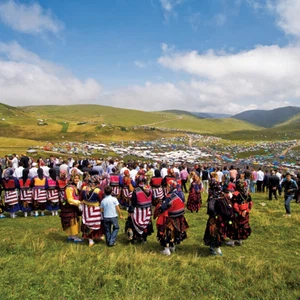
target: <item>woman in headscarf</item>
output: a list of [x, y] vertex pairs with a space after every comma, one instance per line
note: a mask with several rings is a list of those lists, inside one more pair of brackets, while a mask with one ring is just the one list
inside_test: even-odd
[[179, 244], [187, 237], [186, 232], [189, 226], [184, 216], [184, 202], [183, 193], [178, 190], [178, 185], [176, 181], [169, 181], [168, 186], [169, 193], [163, 201], [161, 205], [160, 202], [155, 209], [154, 218], [158, 217], [156, 222], [157, 230], [157, 237], [164, 248], [162, 254], [170, 256], [171, 252], [175, 252], [175, 245]]
[[233, 199], [232, 197], [233, 204], [233, 208], [236, 216], [234, 219], [234, 226], [235, 230], [234, 230], [232, 238], [236, 243], [238, 245], [242, 245], [242, 240], [246, 240], [251, 234], [251, 228], [249, 222], [250, 216], [250, 212], [253, 206], [252, 198], [244, 181], [238, 180], [236, 183], [236, 190], [233, 194]]
[[164, 190], [164, 194], [167, 195], [169, 193], [168, 188], [168, 184], [171, 180], [172, 181], [176, 180], [174, 170], [171, 168], [170, 167], [167, 171], [167, 175], [163, 178], [162, 185]]
[[38, 168], [36, 177], [32, 178], [30, 186], [32, 187], [33, 193], [33, 208], [35, 212], [35, 217], [39, 217], [38, 210], [41, 210], [41, 216], [44, 216], [44, 212], [46, 208], [47, 197], [48, 181], [46, 176], [44, 176], [43, 169], [39, 168]]
[[103, 192], [105, 188], [105, 187], [109, 185], [109, 174], [107, 172], [103, 172], [102, 175], [100, 184], [100, 188]]
[[59, 194], [59, 206], [60, 208], [64, 200], [65, 190], [66, 187], [68, 182], [67, 176], [67, 172], [63, 170], [59, 173], [59, 177], [57, 181], [58, 190]]
[[47, 204], [47, 210], [52, 212], [52, 216], [56, 216], [58, 215], [59, 203], [59, 193], [58, 184], [56, 176], [56, 170], [53, 168], [52, 167], [49, 171], [48, 185], [47, 196], [48, 199]]
[[122, 179], [119, 174], [119, 171], [117, 167], [114, 167], [112, 170], [112, 172], [114, 173], [110, 174], [110, 185], [112, 188], [112, 196], [118, 198], [116, 199], [120, 200], [121, 192], [120, 185], [122, 181]]
[[80, 198], [79, 192], [77, 186], [80, 179], [79, 174], [75, 174], [77, 175], [72, 176], [65, 189], [65, 193], [64, 200], [61, 207], [61, 211], [60, 215], [62, 227], [68, 236], [68, 241], [83, 242], [78, 236], [80, 230], [80, 218], [81, 214], [79, 210], [79, 207], [81, 203]]
[[209, 194], [207, 204], [207, 214], [209, 215], [205, 231], [204, 238], [205, 245], [209, 246], [210, 251], [212, 255], [218, 255], [222, 256], [221, 246], [225, 238], [227, 233], [226, 229], [228, 223], [233, 214], [233, 209], [231, 203], [227, 200], [227, 196], [223, 192], [221, 184], [213, 177], [210, 182], [209, 189]]
[[156, 207], [157, 205], [157, 204], [161, 203], [164, 197], [164, 192], [162, 187], [162, 183], [163, 177], [162, 179], [160, 170], [156, 169], [155, 168], [154, 175], [151, 179], [150, 184], [150, 185], [152, 189], [152, 205]]
[[103, 192], [99, 187], [100, 179], [99, 175], [94, 175], [89, 178], [88, 185], [84, 187], [81, 193], [81, 198], [83, 202], [82, 215], [82, 224], [81, 229], [83, 233], [83, 238], [89, 240], [89, 246], [91, 247], [95, 244], [94, 239], [103, 239], [103, 228], [101, 225], [102, 218], [102, 214], [100, 210], [100, 204], [104, 196]]
[[122, 179], [122, 189], [121, 193], [120, 204], [125, 207], [129, 207], [129, 205], [131, 201], [132, 193], [134, 189], [133, 182], [130, 176], [130, 174], [129, 170], [126, 169], [124, 172], [124, 175]]
[[4, 172], [2, 182], [2, 183], [4, 190], [4, 195], [5, 211], [9, 212], [11, 218], [16, 218], [16, 212], [20, 210], [19, 201], [19, 195], [18, 191], [19, 187], [19, 183], [17, 179], [13, 177], [13, 172], [14, 172], [12, 168], [8, 168], [4, 170]]
[[131, 204], [128, 211], [129, 215], [125, 226], [125, 230], [130, 241], [134, 241], [147, 242], [147, 236], [153, 234], [153, 227], [151, 219], [152, 213], [151, 209], [152, 201], [152, 192], [150, 188], [145, 177], [141, 175], [136, 178], [136, 182], [137, 186], [134, 190], [132, 195]]
[[198, 212], [201, 207], [202, 203], [201, 193], [202, 189], [202, 183], [199, 176], [195, 173], [197, 172], [193, 172], [191, 173], [192, 177], [191, 176], [192, 181], [190, 186], [189, 193], [187, 203], [187, 209], [194, 213], [194, 211]]
[[28, 213], [28, 212], [32, 211], [32, 206], [33, 202], [32, 197], [32, 190], [30, 186], [31, 182], [31, 181], [28, 175], [29, 173], [29, 169], [27, 168], [22, 170], [22, 176], [19, 180], [20, 192], [20, 199], [21, 209], [24, 213], [24, 217], [27, 217]]

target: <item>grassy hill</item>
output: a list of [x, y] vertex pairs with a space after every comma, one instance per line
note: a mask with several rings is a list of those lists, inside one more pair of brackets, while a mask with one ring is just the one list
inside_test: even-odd
[[286, 107], [283, 107], [271, 110], [251, 110], [247, 111], [237, 114], [232, 117], [233, 118], [249, 122], [253, 124], [268, 128], [270, 128], [278, 124], [286, 122], [294, 116], [300, 113], [300, 107], [295, 107], [290, 106]]
[[97, 140], [105, 142], [124, 140], [149, 140], [164, 137], [180, 135], [180, 131], [215, 134], [216, 133], [227, 133], [240, 130], [247, 130], [254, 131], [260, 128], [254, 125], [235, 119], [200, 119], [194, 115], [179, 111], [161, 112], [148, 112], [136, 110], [123, 109], [97, 105], [85, 105], [53, 106], [49, 105], [43, 106], [12, 107], [5, 105], [0, 105], [0, 136], [5, 137], [23, 138], [46, 141], [69, 140], [79, 141], [86, 140]]

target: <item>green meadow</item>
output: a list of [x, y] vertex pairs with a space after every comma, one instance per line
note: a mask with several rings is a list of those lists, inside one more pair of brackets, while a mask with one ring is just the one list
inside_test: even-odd
[[[300, 259], [300, 225], [300, 205], [292, 202], [292, 218], [286, 218], [282, 216], [284, 212], [283, 199], [268, 201], [265, 194], [255, 194], [254, 199], [254, 207], [251, 213], [251, 220], [252, 233], [242, 246], [231, 247], [227, 246], [222, 247], [223, 257], [214, 257], [209, 254], [208, 248], [203, 243], [203, 236], [207, 219], [205, 204], [198, 214], [186, 212], [186, 217], [190, 226], [187, 238], [169, 258], [159, 253], [161, 249], [154, 233], [145, 244], [129, 244], [124, 233], [125, 220], [120, 220], [120, 229], [116, 246], [112, 248], [106, 247], [104, 242], [98, 242], [91, 249], [86, 243], [80, 244], [66, 243], [66, 237], [60, 227], [60, 218], [49, 216], [35, 218], [31, 217], [23, 218], [20, 213], [17, 219], [1, 219], [0, 255], [1, 299], [158, 299], [300, 299], [299, 267]], [[260, 205], [265, 202], [265, 206]]]

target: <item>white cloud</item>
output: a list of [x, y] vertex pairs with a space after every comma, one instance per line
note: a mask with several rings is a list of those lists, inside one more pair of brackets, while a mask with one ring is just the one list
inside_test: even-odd
[[196, 13], [192, 13], [188, 18], [188, 21], [191, 25], [192, 29], [196, 32], [201, 24], [201, 13], [199, 12], [194, 12]]
[[62, 22], [58, 20], [52, 15], [51, 11], [45, 10], [37, 3], [28, 4], [28, 5], [19, 3], [13, 0], [10, 0], [0, 4], [0, 20], [5, 24], [15, 30], [21, 32], [28, 34], [32, 34], [37, 35], [47, 33], [52, 33], [58, 36], [60, 31], [65, 27]]
[[18, 43], [14, 42], [9, 44], [0, 43], [0, 102], [15, 105], [59, 104], [86, 103], [94, 102], [99, 99], [102, 93], [102, 88], [100, 84], [93, 79], [89, 78], [83, 81], [73, 76], [61, 67], [41, 59], [39, 56], [22, 48]]
[[183, 0], [159, 0], [162, 8], [164, 12], [165, 21], [169, 21], [168, 20], [170, 16], [175, 16], [177, 15], [175, 11], [175, 7], [180, 4]]
[[277, 18], [277, 25], [287, 34], [292, 35], [300, 39], [300, 0], [267, 0], [267, 6], [270, 11], [276, 14]]
[[[193, 105], [200, 105], [207, 111], [211, 110], [214, 111], [218, 108], [225, 112], [236, 112], [242, 110], [246, 107], [271, 108], [282, 106], [286, 106], [286, 102], [290, 102], [295, 105], [300, 99], [300, 88], [298, 82], [300, 75], [300, 48], [295, 46], [288, 46], [281, 48], [278, 46], [275, 45], [271, 46], [258, 46], [252, 50], [240, 52], [235, 54], [229, 53], [217, 53], [213, 50], [200, 54], [195, 51], [183, 53], [174, 52], [172, 53], [163, 53], [163, 56], [159, 58], [158, 62], [165, 67], [169, 68], [174, 71], [182, 71], [197, 77], [190, 82], [181, 83], [181, 88], [195, 101]], [[214, 105], [209, 106], [212, 102]]]

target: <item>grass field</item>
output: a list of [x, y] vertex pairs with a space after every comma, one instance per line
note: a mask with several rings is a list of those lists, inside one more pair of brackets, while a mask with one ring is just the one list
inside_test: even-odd
[[[178, 246], [176, 253], [166, 258], [159, 253], [161, 249], [153, 233], [146, 244], [129, 245], [124, 232], [125, 220], [120, 220], [120, 230], [117, 241], [115, 248], [107, 248], [102, 241], [89, 248], [87, 244], [79, 245], [65, 243], [66, 238], [60, 227], [60, 218], [49, 216], [34, 218], [0, 219], [1, 228], [0, 249], [1, 299], [300, 299], [299, 265], [300, 259], [299, 239], [300, 233], [300, 205], [292, 202], [292, 217], [288, 219], [283, 217], [283, 200], [269, 202], [264, 195], [254, 195], [254, 206], [251, 217], [252, 236], [240, 247], [222, 247], [223, 257], [212, 257], [202, 240], [207, 217], [204, 205], [198, 214], [186, 212], [186, 217], [189, 223], [188, 239]], [[260, 202], [266, 202], [266, 207], [260, 206]]]

